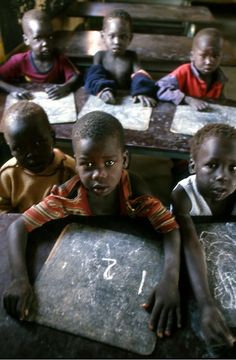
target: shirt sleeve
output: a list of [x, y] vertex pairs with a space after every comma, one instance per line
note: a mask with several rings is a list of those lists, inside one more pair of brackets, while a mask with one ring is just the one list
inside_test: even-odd
[[14, 79], [18, 79], [21, 75], [22, 77], [21, 64], [22, 58], [21, 54], [16, 54], [11, 57], [4, 63], [0, 66], [0, 78], [5, 81], [11, 80]]
[[156, 82], [156, 84], [158, 88], [157, 93], [157, 97], [159, 100], [172, 102], [176, 105], [179, 105], [183, 100], [185, 96], [185, 95], [179, 88], [178, 80], [174, 74], [170, 74], [165, 76]]
[[127, 201], [127, 208], [129, 216], [145, 217], [149, 219], [155, 230], [164, 233], [166, 233], [175, 229], [178, 229], [179, 227], [174, 217], [168, 209], [162, 204], [160, 200], [152, 196], [146, 195], [142, 195], [135, 199]]
[[145, 95], [154, 98], [156, 97], [156, 88], [155, 83], [147, 72], [141, 69], [131, 75], [131, 96], [141, 95]]
[[98, 64], [99, 65], [93, 65], [88, 69], [85, 80], [85, 88], [87, 92], [93, 95], [96, 95], [100, 93], [103, 89], [108, 88], [112, 90], [115, 90], [117, 86], [115, 80], [109, 79], [109, 75], [102, 65]]

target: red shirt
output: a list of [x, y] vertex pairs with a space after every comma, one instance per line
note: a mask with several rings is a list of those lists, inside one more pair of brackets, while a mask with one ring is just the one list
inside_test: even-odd
[[59, 53], [54, 55], [52, 67], [49, 71], [45, 72], [40, 72], [34, 63], [32, 56], [31, 51], [28, 51], [23, 53], [19, 53], [10, 57], [10, 59], [0, 66], [0, 77], [3, 81], [12, 82], [10, 81], [22, 80], [22, 76], [25, 81], [39, 83], [63, 83], [70, 79], [74, 74], [78, 72], [74, 65], [64, 55]]

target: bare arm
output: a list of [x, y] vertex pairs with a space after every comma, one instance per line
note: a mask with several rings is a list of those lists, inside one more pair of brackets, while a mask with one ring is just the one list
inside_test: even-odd
[[14, 97], [18, 99], [24, 99], [28, 100], [33, 98], [33, 95], [27, 90], [21, 87], [16, 86], [8, 83], [4, 81], [0, 80], [0, 88], [10, 94]]
[[172, 193], [172, 202], [176, 219], [180, 226], [181, 238], [183, 245], [186, 263], [192, 287], [200, 309], [201, 315], [201, 326], [203, 335], [208, 343], [226, 343], [232, 347], [234, 339], [229, 330], [222, 315], [215, 305], [209, 287], [207, 273], [207, 268], [204, 253], [198, 238], [195, 226], [189, 212], [190, 212], [191, 204], [189, 199], [183, 188], [179, 185]]
[[8, 230], [8, 246], [9, 260], [11, 272], [11, 276], [12, 280], [9, 287], [5, 291], [3, 297], [4, 306], [9, 314], [22, 320], [28, 315], [30, 305], [33, 299], [33, 291], [29, 281], [26, 265], [25, 255], [27, 242], [27, 238], [28, 234], [22, 216], [12, 223]]

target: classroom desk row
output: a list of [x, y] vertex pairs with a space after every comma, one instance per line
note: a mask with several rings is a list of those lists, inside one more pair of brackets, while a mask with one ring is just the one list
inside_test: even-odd
[[[136, 51], [140, 61], [145, 70], [152, 72], [169, 72], [178, 66], [183, 63], [189, 62], [192, 43], [192, 39], [184, 36], [149, 34], [139, 34], [135, 33], [129, 48]], [[80, 68], [87, 67], [92, 64], [94, 54], [100, 50], [105, 50], [105, 46], [99, 31], [87, 30], [76, 30], [74, 31], [59, 31], [55, 32], [55, 46], [61, 50], [66, 55]], [[223, 56], [221, 64], [225, 66], [236, 66], [236, 54], [229, 42], [225, 39], [224, 44]]]
[[[0, 309], [0, 340], [1, 358], [127, 358], [143, 358], [145, 357], [137, 354], [85, 338], [67, 333], [48, 327], [31, 322], [21, 322], [14, 319], [7, 315], [1, 304]], [[183, 323], [182, 329], [175, 331], [171, 337], [157, 340], [156, 348], [152, 354], [146, 358], [215, 358], [219, 357], [226, 358], [234, 358], [235, 354], [235, 346], [233, 349], [217, 348], [208, 348], [201, 338], [199, 332], [199, 316], [196, 304], [193, 298], [186, 277], [183, 282], [181, 291], [182, 295]], [[134, 224], [134, 220], [125, 218], [102, 217], [78, 218], [72, 217], [61, 220], [57, 220], [47, 224], [31, 233], [27, 247], [26, 257], [31, 280], [33, 282], [46, 259], [60, 233], [66, 224], [77, 221], [82, 224], [118, 231], [134, 235], [138, 233], [149, 236], [151, 230], [150, 224], [140, 221]], [[0, 275], [0, 294], [2, 295], [4, 290], [10, 282], [10, 273], [7, 252], [7, 242], [6, 233], [9, 226], [20, 214], [0, 214], [0, 260], [1, 264]]]
[[[147, 153], [151, 156], [162, 155], [162, 156], [182, 158], [188, 158], [189, 146], [189, 136], [185, 136], [180, 134], [175, 134], [170, 131], [170, 127], [173, 117], [175, 109], [174, 105], [169, 103], [159, 102], [156, 108], [153, 109], [150, 124], [148, 130], [144, 131], [131, 130], [125, 129], [126, 143], [130, 150], [139, 153], [145, 154]], [[64, 124], [58, 124], [52, 125], [56, 132], [56, 139], [65, 145], [69, 143], [70, 146], [71, 142], [71, 136], [73, 123], [66, 123]], [[74, 93], [77, 113], [81, 110], [87, 99], [88, 95], [82, 86]], [[1, 118], [4, 110], [6, 95], [0, 92], [0, 118]], [[38, 90], [43, 88], [40, 86], [29, 84], [25, 84], [24, 86], [32, 90]], [[3, 132], [3, 125], [0, 121], [0, 132]]]
[[207, 7], [197, 6], [183, 6], [137, 3], [136, 4], [113, 2], [84, 2], [74, 1], [64, 10], [64, 15], [71, 17], [80, 17], [85, 18], [85, 24], [87, 29], [101, 29], [103, 17], [108, 13], [114, 9], [120, 8], [126, 11], [131, 15], [133, 22], [133, 29], [137, 32], [146, 32], [151, 30], [152, 33], [170, 33], [174, 34], [178, 33], [184, 35], [189, 34], [191, 37], [195, 32], [191, 29], [201, 28], [205, 26], [215, 26], [217, 23], [210, 11]]

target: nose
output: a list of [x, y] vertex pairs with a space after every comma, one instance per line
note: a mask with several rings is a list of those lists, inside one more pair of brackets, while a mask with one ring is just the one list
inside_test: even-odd
[[113, 39], [114, 44], [119, 44], [120, 40], [119, 42], [119, 36], [115, 36]]
[[227, 169], [223, 166], [219, 166], [218, 170], [217, 168], [216, 177], [216, 181], [225, 182], [227, 181], [228, 177], [228, 173]]
[[100, 167], [100, 168], [95, 169], [93, 172], [92, 176], [93, 180], [97, 180], [103, 178], [105, 178], [107, 174], [106, 169], [104, 167]]
[[207, 56], [205, 59], [205, 63], [207, 64], [211, 64], [214, 63], [214, 58], [210, 56]]

